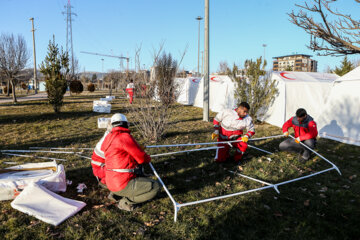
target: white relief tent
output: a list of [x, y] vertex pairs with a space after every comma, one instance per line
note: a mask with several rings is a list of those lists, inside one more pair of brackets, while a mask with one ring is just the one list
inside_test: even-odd
[[[232, 81], [230, 77], [225, 75], [210, 75], [209, 92], [209, 107], [211, 111], [215, 112], [219, 112], [225, 109], [231, 109], [236, 107], [237, 101], [235, 97], [236, 84]], [[202, 78], [199, 84], [199, 88], [195, 97], [194, 106], [203, 108], [204, 88], [204, 78]]]
[[199, 87], [200, 78], [193, 77], [190, 77], [186, 78], [177, 78], [176, 77], [175, 82], [177, 89], [177, 94], [178, 94], [177, 98], [177, 102], [186, 105], [193, 105], [195, 100], [196, 95]]
[[345, 143], [360, 146], [360, 66], [350, 72], [339, 78], [334, 82], [326, 104], [321, 112], [317, 122], [318, 124], [319, 136]]
[[297, 109], [299, 108], [303, 108], [317, 121], [329, 95], [333, 82], [338, 78], [337, 74], [309, 72], [284, 72], [273, 72], [271, 77], [273, 81], [277, 81], [277, 87], [279, 92], [272, 105], [266, 110], [266, 114], [261, 120], [276, 126], [281, 127], [285, 121], [294, 116]]

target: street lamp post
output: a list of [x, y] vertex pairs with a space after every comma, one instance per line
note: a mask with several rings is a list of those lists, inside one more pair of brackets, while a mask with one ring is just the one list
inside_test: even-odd
[[31, 32], [32, 30], [33, 40], [33, 49], [34, 65], [34, 78], [33, 76], [34, 80], [33, 85], [35, 90], [35, 94], [39, 93], [38, 92], [37, 74], [36, 65], [36, 58], [35, 41], [35, 35], [34, 22], [34, 18], [33, 18], [28, 19], [32, 22], [32, 28]]
[[195, 19], [198, 20], [198, 61], [197, 70], [197, 74], [199, 74], [200, 73], [199, 66], [200, 48], [200, 22], [203, 18], [200, 16], [199, 16]]
[[203, 121], [209, 122], [209, 0], [205, 0], [205, 22], [204, 27], [205, 25], [204, 34], [205, 32], [204, 41], [205, 39], [204, 46], [204, 62], [205, 60], [204, 69], [204, 86], [203, 107]]

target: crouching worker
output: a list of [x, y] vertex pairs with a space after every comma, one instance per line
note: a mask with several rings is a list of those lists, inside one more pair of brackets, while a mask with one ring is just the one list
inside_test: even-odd
[[285, 136], [288, 137], [289, 134], [288, 129], [291, 127], [293, 127], [295, 135], [295, 140], [289, 138], [284, 141], [280, 143], [279, 148], [282, 151], [295, 152], [303, 155], [298, 157], [300, 162], [305, 162], [310, 159], [311, 153], [308, 149], [301, 145], [300, 146], [300, 142], [306, 145], [312, 149], [314, 149], [316, 145], [316, 138], [318, 134], [316, 123], [310, 115], [308, 115], [305, 109], [300, 108], [296, 111], [296, 115], [284, 123], [282, 130]]
[[104, 141], [105, 137], [109, 134], [112, 129], [112, 125], [109, 121], [107, 128], [107, 129], [103, 136], [96, 145], [96, 147], [95, 147], [91, 158], [92, 158], [91, 164], [94, 176], [96, 177], [101, 187], [106, 188], [105, 169], [105, 157], [104, 153], [101, 149], [101, 147]]
[[[237, 109], [227, 109], [222, 111], [217, 114], [213, 121], [215, 131], [212, 135], [212, 140], [217, 138], [218, 142], [234, 140], [242, 140], [241, 142], [231, 143], [236, 149], [236, 152], [233, 159], [237, 162], [241, 160], [247, 148], [247, 140], [255, 134], [255, 130], [252, 119], [248, 114], [250, 107], [247, 102], [241, 102]], [[226, 161], [229, 157], [229, 149], [231, 147], [227, 144], [218, 144], [218, 146], [223, 148], [217, 149], [215, 160], [217, 162], [222, 162]], [[244, 135], [244, 129], [248, 132]]]
[[110, 199], [113, 195], [122, 197], [117, 208], [128, 211], [132, 211], [135, 204], [147, 201], [155, 197], [160, 188], [158, 181], [148, 178], [139, 176], [137, 172], [139, 165], [148, 163], [152, 160], [144, 151], [131, 135], [126, 117], [122, 114], [117, 113], [111, 117], [112, 130], [106, 137], [100, 149], [104, 152], [105, 156], [106, 184], [111, 193], [109, 196]]

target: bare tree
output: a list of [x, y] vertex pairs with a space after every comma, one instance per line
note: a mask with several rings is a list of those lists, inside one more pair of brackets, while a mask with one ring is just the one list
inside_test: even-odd
[[17, 78], [20, 73], [22, 69], [24, 69], [26, 65], [29, 58], [29, 54], [24, 37], [21, 34], [16, 37], [12, 34], [1, 34], [0, 39], [0, 71], [7, 77], [8, 81], [8, 96], [9, 94], [9, 82], [12, 86], [12, 91], [13, 103], [17, 102], [15, 90], [15, 87], [17, 83]]
[[[311, 35], [310, 43], [307, 47], [314, 51], [318, 51], [318, 55], [323, 56], [329, 56], [327, 55], [338, 56], [356, 54], [360, 54], [360, 21], [356, 20], [349, 15], [341, 13], [337, 10], [336, 11], [330, 8], [330, 4], [338, 0], [311, 0], [309, 5], [305, 0], [304, 5], [295, 5], [301, 10], [295, 13], [294, 11], [288, 14], [290, 17], [290, 21], [297, 26], [303, 28], [307, 33]], [[318, 23], [311, 14], [312, 14], [321, 19]], [[335, 16], [336, 20], [332, 21], [330, 19], [334, 18]], [[359, 4], [360, 0], [354, 0]]]
[[116, 93], [119, 88], [121, 89], [125, 89], [127, 83], [126, 82], [126, 73], [124, 73], [117, 71], [112, 71], [106, 75], [103, 80], [109, 88], [109, 95], [112, 95], [112, 90], [115, 89]]
[[229, 65], [228, 65], [227, 61], [221, 61], [220, 60], [219, 65], [217, 72], [220, 74], [225, 74], [229, 71], [230, 71]]
[[[186, 49], [180, 56], [180, 62], [174, 60], [171, 54], [166, 54], [163, 50], [163, 42], [158, 49], [154, 49], [153, 54], [153, 73], [151, 77], [146, 73], [141, 71], [129, 76], [134, 80], [134, 82], [136, 87], [134, 92], [138, 91], [138, 85], [145, 87], [145, 89], [142, 89], [144, 94], [140, 97], [130, 106], [129, 111], [137, 121], [133, 123], [137, 129], [141, 132], [143, 137], [149, 141], [158, 141], [163, 137], [168, 125], [169, 117], [174, 109], [173, 107], [174, 101], [177, 96], [177, 91], [176, 82], [174, 81], [176, 73], [185, 55]], [[136, 55], [137, 63], [140, 67], [140, 52], [137, 48]]]

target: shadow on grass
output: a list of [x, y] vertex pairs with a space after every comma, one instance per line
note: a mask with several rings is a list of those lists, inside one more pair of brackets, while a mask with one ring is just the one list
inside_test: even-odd
[[[208, 151], [181, 154], [174, 156], [171, 158], [159, 158], [154, 161], [154, 165], [160, 175], [164, 177], [165, 184], [173, 186], [172, 194], [184, 194], [189, 191], [204, 189], [208, 186], [213, 186], [219, 183], [221, 183], [230, 176], [230, 178], [238, 177], [227, 171], [230, 170], [237, 171], [237, 164], [235, 161], [231, 160], [221, 163], [214, 162], [215, 150]], [[256, 159], [262, 156], [268, 155], [252, 148], [248, 148], [244, 157], [240, 162], [241, 165], [247, 164], [253, 161], [257, 161]], [[230, 155], [233, 156], [235, 148], [231, 148], [230, 151]], [[267, 149], [262, 145], [258, 144], [257, 147]], [[286, 180], [293, 177], [288, 175], [286, 176]]]
[[5, 149], [9, 149], [16, 150], [14, 149], [26, 150], [30, 148], [31, 147], [54, 147], [52, 148], [60, 147], [58, 148], [65, 147], [75, 144], [82, 144], [86, 143], [87, 144], [92, 141], [97, 140], [99, 140], [103, 135], [102, 131], [101, 133], [91, 134], [93, 135], [82, 136], [80, 137], [76, 136], [68, 138], [60, 138], [58, 139], [45, 141], [41, 140], [35, 140], [29, 141], [25, 144], [14, 144], [4, 145], [0, 147], [1, 148]]
[[72, 112], [62, 112], [57, 114], [52, 112], [48, 113], [32, 114], [17, 114], [0, 116], [0, 124], [10, 124], [25, 123], [29, 123], [41, 121], [61, 120], [70, 119], [75, 119], [81, 117], [91, 117], [99, 115], [100, 114], [95, 112], [89, 111], [76, 111]]

